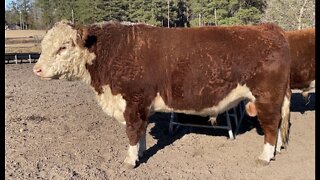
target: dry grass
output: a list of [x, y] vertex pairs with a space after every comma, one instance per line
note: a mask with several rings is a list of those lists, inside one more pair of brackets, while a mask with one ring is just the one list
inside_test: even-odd
[[26, 45], [17, 47], [15, 46], [11, 46], [5, 47], [5, 53], [28, 53], [32, 52], [41, 53], [41, 47], [40, 45], [36, 45], [34, 44], [30, 46], [24, 46]]
[[22, 37], [39, 36], [43, 36], [47, 33], [46, 32], [45, 30], [6, 30], [5, 33], [5, 38], [15, 38]]
[[5, 53], [21, 53], [36, 52], [40, 53], [41, 52], [41, 48], [40, 43], [43, 36], [45, 35], [46, 31], [42, 30], [6, 30], [5, 33]]

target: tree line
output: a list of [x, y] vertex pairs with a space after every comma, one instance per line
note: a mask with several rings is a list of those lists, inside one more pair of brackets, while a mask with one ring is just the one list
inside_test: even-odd
[[19, 25], [24, 29], [48, 29], [56, 22], [65, 19], [72, 21], [76, 24], [83, 25], [90, 24], [96, 22], [115, 20], [120, 21], [141, 22], [164, 27], [186, 27], [216, 25], [238, 25], [257, 24], [265, 21], [274, 22], [286, 29], [296, 29], [313, 26], [315, 21], [315, 0], [217, 0], [71, 0], [67, 1], [63, 0], [13, 0], [6, 9], [5, 16], [6, 23]]

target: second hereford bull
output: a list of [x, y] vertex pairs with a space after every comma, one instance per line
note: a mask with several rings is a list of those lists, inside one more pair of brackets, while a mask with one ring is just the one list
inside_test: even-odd
[[291, 70], [290, 87], [293, 89], [299, 89], [303, 91], [302, 94], [306, 101], [308, 96], [309, 91], [315, 88], [315, 32], [315, 28], [307, 28], [307, 29], [288, 31], [286, 32], [286, 36], [288, 40], [290, 49], [291, 57]]

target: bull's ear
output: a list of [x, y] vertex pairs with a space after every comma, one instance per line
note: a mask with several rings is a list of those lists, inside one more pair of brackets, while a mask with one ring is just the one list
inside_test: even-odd
[[85, 47], [87, 39], [88, 39], [88, 29], [84, 27], [79, 27], [78, 29], [77, 27], [77, 32], [76, 43], [81, 47]]
[[85, 28], [78, 28], [77, 31], [77, 38], [76, 42], [81, 48], [86, 47], [84, 48], [89, 48], [94, 45], [97, 41], [97, 37], [93, 35], [89, 35], [89, 33], [88, 28], [84, 27]]

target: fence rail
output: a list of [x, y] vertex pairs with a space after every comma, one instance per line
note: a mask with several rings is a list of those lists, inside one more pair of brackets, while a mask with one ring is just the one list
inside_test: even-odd
[[32, 52], [30, 53], [5, 53], [5, 63], [9, 63], [13, 61], [16, 65], [17, 64], [19, 60], [21, 64], [24, 60], [30, 61], [28, 62], [30, 63], [35, 62], [39, 59], [40, 55], [40, 53], [36, 53]]

